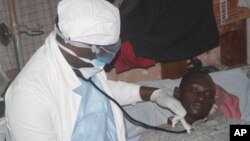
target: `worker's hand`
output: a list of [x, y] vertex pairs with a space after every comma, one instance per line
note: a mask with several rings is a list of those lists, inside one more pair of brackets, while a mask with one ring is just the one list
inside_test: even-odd
[[186, 122], [184, 118], [186, 114], [186, 111], [182, 105], [178, 100], [171, 96], [171, 94], [174, 92], [168, 89], [159, 89], [155, 91], [154, 91], [150, 98], [151, 101], [155, 102], [159, 105], [163, 107], [168, 108], [173, 112], [174, 112], [175, 115], [172, 121], [172, 126], [174, 127], [176, 123], [178, 123], [180, 121], [185, 129], [186, 129], [189, 134], [191, 127], [187, 122]]
[[180, 102], [172, 96], [171, 97], [171, 93], [172, 93], [174, 92], [168, 89], [158, 89], [154, 91], [150, 97], [150, 99], [152, 102], [156, 102], [159, 105], [165, 108], [169, 108], [174, 114], [180, 116], [180, 117], [184, 117], [186, 114], [186, 110], [185, 110]]
[[172, 127], [175, 127], [176, 123], [178, 123], [180, 121], [183, 127], [187, 132], [187, 133], [191, 133], [191, 125], [185, 121], [187, 120], [184, 119], [184, 117], [181, 117], [177, 115], [176, 114], [172, 120]]

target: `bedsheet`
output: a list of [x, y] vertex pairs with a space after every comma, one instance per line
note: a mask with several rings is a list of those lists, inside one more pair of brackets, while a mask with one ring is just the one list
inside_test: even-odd
[[[216, 117], [218, 118], [212, 119], [214, 120], [201, 121], [195, 122], [193, 126], [194, 130], [189, 134], [184, 133], [176, 135], [176, 134], [172, 133], [160, 132], [162, 131], [149, 130], [143, 133], [140, 139], [140, 141], [228, 141], [230, 140], [229, 125], [232, 124], [236, 124], [243, 125], [250, 124], [250, 121], [231, 119], [233, 118]], [[172, 127], [166, 124], [160, 126], [163, 128], [171, 129]], [[183, 130], [182, 126], [179, 126], [174, 129], [179, 128], [178, 130]]]

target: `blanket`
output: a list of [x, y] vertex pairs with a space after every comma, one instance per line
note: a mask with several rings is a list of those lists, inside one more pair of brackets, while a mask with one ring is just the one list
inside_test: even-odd
[[[193, 124], [193, 126], [194, 130], [189, 134], [185, 133], [179, 134], [170, 133], [166, 132], [151, 130], [149, 130], [143, 133], [140, 139], [140, 141], [229, 141], [230, 134], [229, 131], [230, 125], [235, 124], [250, 124], [250, 121], [241, 120], [229, 118], [219, 117], [216, 118], [211, 120], [202, 121], [198, 121]], [[170, 125], [164, 124], [159, 127], [161, 127], [172, 130], [183, 130], [182, 126], [181, 125], [177, 125], [177, 127], [173, 129]]]

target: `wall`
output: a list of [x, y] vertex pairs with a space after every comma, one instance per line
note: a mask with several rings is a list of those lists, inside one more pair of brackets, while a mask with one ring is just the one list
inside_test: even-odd
[[[15, 2], [17, 18], [20, 28], [21, 32], [22, 31], [27, 29], [24, 29], [23, 25], [34, 28], [34, 27], [38, 27], [37, 23], [43, 26], [41, 30], [45, 33], [40, 36], [28, 36], [24, 34], [20, 35], [22, 49], [25, 63], [26, 63], [35, 51], [43, 44], [44, 40], [48, 34], [52, 31], [53, 27], [54, 18], [56, 14], [56, 7], [59, 0], [14, 0]], [[4, 71], [9, 71], [17, 69], [17, 64], [15, 50], [13, 43], [12, 41], [8, 46], [4, 46], [0, 44], [0, 62], [2, 65]], [[5, 23], [8, 27], [10, 31], [11, 28], [10, 20], [9, 16], [7, 0], [1, 0], [0, 3], [0, 23]]]
[[[248, 18], [247, 21], [247, 54], [248, 58], [247, 61], [249, 65], [250, 63], [250, 18]], [[248, 0], [238, 0], [238, 5], [241, 6], [246, 7], [250, 9], [250, 1]]]
[[[8, 70], [12, 68], [12, 66], [15, 66], [16, 65], [15, 58], [14, 49], [10, 43], [10, 45], [6, 47], [1, 44], [0, 45], [0, 62], [2, 65], [4, 71]], [[0, 3], [0, 20], [2, 24], [2, 22], [5, 23], [7, 25], [11, 24], [9, 23], [8, 10], [7, 1], [5, 0], [1, 0]]]
[[247, 61], [249, 65], [250, 63], [250, 18], [248, 19], [247, 20], [247, 48], [248, 54], [247, 52], [248, 59]]
[[151, 80], [158, 80], [162, 79], [161, 74], [161, 65], [162, 64], [158, 63], [156, 65], [146, 69], [142, 68], [138, 68], [127, 71], [122, 73], [116, 74], [115, 70], [113, 69], [108, 73], [107, 74], [108, 79], [113, 80], [118, 80], [128, 82], [135, 82]]

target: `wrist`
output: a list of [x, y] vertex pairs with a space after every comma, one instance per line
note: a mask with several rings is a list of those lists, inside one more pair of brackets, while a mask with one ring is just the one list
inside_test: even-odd
[[160, 89], [156, 89], [152, 94], [150, 97], [150, 100], [153, 102], [155, 102], [157, 98], [158, 97], [160, 97], [158, 96], [162, 94], [162, 90]]
[[151, 96], [155, 91], [159, 89], [159, 88], [148, 87], [142, 86], [140, 88], [140, 94], [141, 98], [143, 101], [147, 101], [151, 100]]

